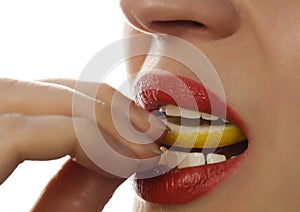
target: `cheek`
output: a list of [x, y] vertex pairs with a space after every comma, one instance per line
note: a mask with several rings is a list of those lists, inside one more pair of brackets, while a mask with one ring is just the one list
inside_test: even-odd
[[300, 30], [299, 26], [300, 22], [300, 2], [295, 0], [284, 1], [280, 0], [272, 1], [265, 1], [255, 0], [248, 5], [246, 11], [251, 23], [251, 26], [255, 32], [257, 41], [260, 45], [262, 52], [263, 52], [266, 65], [268, 65], [270, 74], [283, 78], [295, 77], [297, 75], [298, 79], [300, 74], [299, 70], [300, 60]]
[[139, 72], [142, 68], [143, 64], [145, 60], [145, 56], [137, 56], [132, 58], [131, 58], [126, 61], [126, 68], [128, 69], [126, 69], [128, 77], [132, 77]]
[[[146, 56], [144, 55], [140, 56], [136, 56], [131, 58], [126, 61], [126, 69], [128, 77], [130, 77], [134, 75], [140, 71], [145, 60]], [[139, 32], [131, 27], [126, 23], [124, 25], [123, 36], [124, 38], [128, 37], [142, 34], [143, 33]], [[130, 51], [136, 47], [134, 43], [130, 46], [129, 52]], [[138, 45], [137, 43], [136, 45]]]
[[300, 97], [299, 93], [300, 89], [300, 31], [299, 27], [300, 21], [300, 12], [299, 14], [300, 2], [292, 4], [287, 3], [275, 10], [276, 12], [271, 13], [263, 19], [263, 27], [260, 28], [261, 32], [259, 38], [264, 52], [267, 69], [268, 78], [266, 78], [266, 90], [268, 91], [270, 98], [269, 104], [276, 108], [278, 113], [277, 118], [281, 121], [282, 125], [289, 126], [294, 129], [300, 125], [295, 121], [295, 117], [300, 118]]
[[[299, 125], [296, 117], [300, 118], [300, 98], [299, 94], [300, 88], [300, 30], [299, 26], [300, 22], [300, 2], [295, 0], [283, 1], [281, 0], [267, 1], [254, 0], [245, 2], [242, 9], [249, 25], [249, 29], [254, 33], [255, 42], [259, 45], [259, 49], [262, 55], [263, 61], [262, 68], [251, 72], [247, 77], [249, 78], [248, 82], [251, 82], [253, 94], [257, 103], [256, 105], [260, 107], [255, 109], [261, 110], [261, 117], [264, 117], [261, 123], [274, 123], [278, 123], [278, 130], [282, 129], [282, 125], [288, 126], [295, 131], [295, 127]], [[291, 135], [296, 133], [289, 132], [284, 135]], [[265, 119], [268, 113], [269, 120]], [[280, 136], [280, 131], [276, 132]], [[255, 75], [256, 79], [251, 77]]]

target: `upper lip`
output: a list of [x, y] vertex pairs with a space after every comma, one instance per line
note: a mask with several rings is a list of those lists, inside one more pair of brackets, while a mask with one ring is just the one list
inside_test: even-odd
[[228, 104], [223, 101], [216, 94], [211, 92], [200, 82], [195, 81], [186, 77], [173, 75], [163, 74], [156, 70], [155, 72], [147, 73], [140, 76], [136, 81], [134, 86], [135, 94], [135, 102], [143, 108], [150, 111], [157, 110], [161, 106], [171, 104], [184, 108], [202, 111], [200, 112], [210, 113], [214, 115], [227, 120], [236, 125], [244, 132], [247, 137], [247, 131], [241, 119]]

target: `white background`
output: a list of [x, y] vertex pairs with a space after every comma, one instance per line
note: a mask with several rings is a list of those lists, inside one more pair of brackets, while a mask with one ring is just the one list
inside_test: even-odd
[[[0, 77], [7, 77], [21, 79], [36, 79], [56, 77], [71, 78], [77, 78], [84, 67], [93, 56], [104, 47], [121, 38], [122, 30], [122, 26], [124, 19], [119, 9], [117, 0], [53, 0], [49, 1], [43, 0], [0, 0]], [[64, 158], [56, 161], [44, 162], [26, 162], [20, 165], [12, 175], [0, 188], [0, 212], [16, 212], [29, 211], [33, 204], [48, 181], [57, 171], [66, 159]], [[107, 206], [104, 211], [132, 211], [133, 192], [129, 181], [122, 186]], [[125, 72], [122, 68], [111, 80], [112, 85], [116, 87], [125, 77]]]

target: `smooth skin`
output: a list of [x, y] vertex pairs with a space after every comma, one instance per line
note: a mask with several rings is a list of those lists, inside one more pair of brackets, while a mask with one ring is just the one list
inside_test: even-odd
[[[82, 142], [97, 140], [97, 132], [100, 128], [107, 136], [106, 142], [118, 153], [131, 158], [141, 159], [154, 157], [159, 154], [159, 147], [155, 142], [143, 145], [130, 142], [118, 134], [111, 117], [111, 100], [115, 94], [118, 98], [119, 106], [126, 103], [130, 105], [128, 113], [122, 113], [124, 117], [129, 119], [137, 129], [143, 132], [150, 137], [155, 133], [155, 126], [148, 122], [148, 116], [147, 111], [141, 112], [133, 102], [106, 84], [101, 84], [95, 98], [92, 94], [98, 88], [99, 84], [95, 83], [82, 82], [81, 90], [75, 90], [76, 80], [61, 80], [57, 79], [40, 81], [22, 81], [7, 79], [0, 79], [0, 86], [1, 92], [0, 97], [2, 104], [0, 108], [0, 165], [1, 169], [0, 176], [0, 185], [4, 182], [17, 166], [25, 160], [47, 160], [56, 159], [70, 154], [71, 159], [64, 165], [59, 173], [52, 180], [44, 191], [33, 210], [34, 211], [97, 211], [102, 209], [115, 190], [124, 180], [105, 171], [96, 166], [84, 152], [77, 138], [73, 123], [75, 118], [85, 136]], [[72, 116], [72, 100], [75, 94], [83, 106], [76, 116]], [[91, 102], [95, 104], [97, 127], [93, 123], [93, 114], [86, 108]], [[123, 164], [134, 173], [136, 164]], [[146, 131], [151, 126], [154, 131]], [[159, 138], [154, 141], [159, 142]]]
[[[300, 14], [300, 2], [296, 0], [231, 0], [141, 0], [134, 3], [130, 0], [121, 0], [121, 5], [130, 25], [126, 27], [125, 33], [127, 36], [146, 33], [162, 33], [176, 36], [189, 42], [205, 53], [215, 67], [224, 87], [227, 102], [242, 120], [246, 128], [249, 141], [249, 147], [246, 159], [236, 172], [220, 185], [206, 195], [192, 202], [175, 207], [169, 206], [154, 205], [137, 199], [135, 206], [137, 211], [270, 211], [298, 211], [300, 207], [299, 199], [300, 193], [299, 181], [300, 177], [300, 144], [299, 140], [300, 136], [299, 124], [300, 112], [300, 30], [299, 26]], [[152, 58], [148, 56], [132, 59], [128, 65], [130, 74], [135, 74], [141, 67], [167, 71], [171, 73], [186, 76], [198, 81], [188, 69], [175, 61], [161, 57]]]
[[[227, 102], [243, 121], [247, 129], [250, 141], [247, 158], [236, 172], [223, 183], [203, 197], [181, 206], [167, 206], [155, 205], [136, 199], [135, 211], [283, 211], [297, 211], [300, 207], [299, 199], [300, 193], [299, 179], [300, 175], [299, 132], [300, 104], [300, 30], [299, 26], [300, 14], [300, 2], [296, 0], [274, 0], [270, 1], [258, 0], [142, 0], [132, 2], [132, 0], [120, 0], [121, 6], [130, 24], [125, 30], [125, 36], [146, 33], [164, 33], [176, 36], [191, 43], [205, 53], [214, 65], [223, 84]], [[51, 182], [35, 208], [36, 211], [59, 211], [94, 211], [103, 207], [116, 188], [121, 184], [122, 180], [108, 177], [100, 170], [95, 170], [79, 148], [69, 119], [71, 114], [70, 99], [61, 98], [61, 93], [74, 92], [73, 83], [59, 83], [66, 84], [70, 89], [47, 85], [58, 89], [54, 96], [46, 97], [42, 92], [33, 101], [25, 100], [38, 90], [34, 82], [25, 83], [36, 88], [23, 92], [14, 101], [20, 99], [22, 104], [27, 106], [11, 107], [13, 103], [2, 100], [0, 125], [6, 129], [1, 131], [1, 137], [10, 137], [10, 139], [1, 139], [1, 167], [5, 167], [0, 177], [2, 183], [16, 166], [25, 159], [48, 159], [57, 158], [67, 154], [81, 158], [79, 164], [69, 161], [55, 179]], [[129, 75], [134, 74], [142, 67], [150, 64], [154, 68], [189, 77], [195, 78], [184, 66], [165, 58], [152, 58], [139, 57], [129, 61], [128, 67]], [[55, 136], [54, 143], [60, 148], [55, 148], [42, 158], [40, 148], [31, 150], [25, 147], [27, 143], [36, 141], [20, 139], [18, 134], [31, 134], [38, 140], [50, 141], [49, 135]], [[0, 86], [4, 84], [6, 93], [3, 98], [11, 96], [25, 87], [17, 82], [6, 84], [2, 80]], [[48, 130], [49, 126], [53, 132], [43, 136], [33, 130], [37, 122], [48, 123], [39, 125], [39, 129]], [[42, 104], [44, 99], [61, 102], [64, 107], [50, 107]], [[137, 155], [154, 156], [153, 152], [146, 148], [138, 151]], [[83, 113], [79, 118], [86, 123], [88, 119]], [[66, 129], [62, 135], [58, 122]], [[204, 27], [194, 28], [196, 22], [201, 23]], [[71, 181], [69, 176], [74, 172], [78, 173]], [[2, 157], [5, 153], [9, 157]], [[105, 126], [100, 124], [100, 128]]]

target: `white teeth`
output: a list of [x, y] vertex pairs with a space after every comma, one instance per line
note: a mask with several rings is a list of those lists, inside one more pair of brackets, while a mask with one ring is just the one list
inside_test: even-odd
[[184, 160], [184, 159], [188, 154], [189, 153], [175, 151], [163, 150], [164, 154], [162, 154], [159, 162], [159, 165], [164, 165], [170, 167], [168, 168], [173, 168], [177, 166], [177, 164]]
[[223, 122], [228, 123], [229, 123], [227, 120], [223, 119], [222, 120]]
[[167, 166], [170, 168], [174, 168], [177, 166], [178, 170], [179, 169], [190, 167], [194, 167], [201, 166], [206, 164], [213, 164], [222, 162], [226, 161], [226, 159], [225, 155], [217, 154], [213, 154], [211, 153], [207, 154], [207, 158], [205, 160], [205, 157], [203, 153], [195, 152], [190, 153], [174, 151], [169, 150], [163, 147], [161, 148], [164, 153], [163, 155], [162, 153], [159, 163], [159, 165]]
[[161, 106], [159, 109], [159, 110], [161, 113], [165, 113], [166, 111], [166, 107], [168, 106]]
[[188, 167], [200, 166], [205, 164], [205, 158], [203, 153], [189, 153], [183, 161], [179, 163], [177, 167], [179, 168], [177, 169], [180, 169]]
[[200, 119], [201, 117], [201, 113], [197, 111], [187, 110], [188, 109], [185, 109], [181, 110], [181, 116], [188, 119]]
[[225, 155], [217, 154], [211, 154], [211, 153], [207, 155], [207, 164], [213, 164], [222, 162], [226, 161], [226, 159]]
[[201, 113], [197, 111], [194, 111], [178, 107], [174, 105], [169, 105], [161, 107], [160, 108], [160, 112], [164, 112], [169, 116], [182, 117], [190, 119], [197, 119], [201, 118]]
[[[218, 117], [213, 115], [197, 111], [190, 110], [178, 107], [179, 106], [171, 105], [168, 105], [160, 107], [159, 111], [162, 112], [166, 113], [167, 116], [182, 117], [190, 119], [200, 119], [200, 118], [211, 121], [214, 121], [219, 119]], [[226, 121], [225, 119], [224, 122]]]
[[218, 117], [210, 114], [204, 113], [202, 113], [202, 119], [209, 120], [210, 121], [214, 121], [220, 119]]

